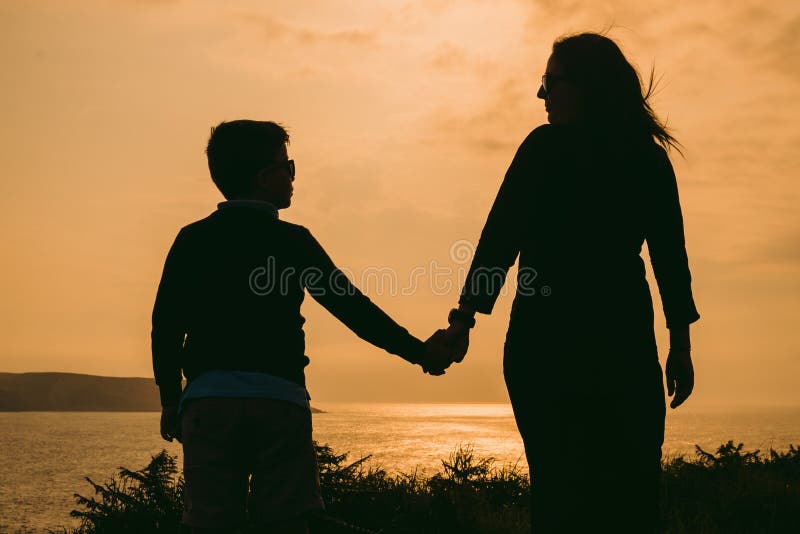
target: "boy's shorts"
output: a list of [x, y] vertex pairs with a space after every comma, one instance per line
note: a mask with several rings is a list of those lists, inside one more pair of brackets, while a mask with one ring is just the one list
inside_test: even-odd
[[257, 398], [226, 398], [193, 398], [184, 406], [181, 421], [185, 482], [183, 524], [199, 528], [224, 528], [242, 526], [248, 517], [258, 525], [288, 520], [324, 507], [320, 492], [319, 474], [313, 441], [310, 409], [286, 401]]

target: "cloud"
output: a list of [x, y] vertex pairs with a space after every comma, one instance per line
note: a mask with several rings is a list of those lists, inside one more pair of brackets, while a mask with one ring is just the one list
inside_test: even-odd
[[457, 94], [451, 99], [444, 100], [433, 110], [428, 118], [433, 127], [431, 131], [436, 140], [460, 145], [481, 153], [513, 153], [525, 135], [536, 126], [536, 109], [542, 107], [536, 96], [538, 85], [535, 65], [540, 61], [528, 59], [528, 49], [522, 46], [517, 50], [510, 51], [506, 57], [488, 59], [474, 54], [465, 47], [448, 41], [439, 44], [433, 51], [428, 66], [434, 74], [443, 78], [443, 85], [449, 84], [462, 93], [469, 93], [469, 99]]
[[763, 247], [758, 255], [759, 259], [767, 258], [772, 261], [784, 264], [790, 264], [800, 268], [800, 227], [796, 226], [787, 229], [783, 232], [777, 233], [763, 243]]
[[147, 8], [152, 7], [160, 7], [177, 6], [183, 3], [183, 0], [125, 0], [125, 3], [137, 7], [143, 7]]
[[800, 81], [800, 61], [797, 60], [800, 56], [800, 16], [796, 16], [785, 23], [775, 33], [775, 37], [763, 48], [769, 59], [767, 64], [771, 65], [781, 73], [785, 73], [793, 77], [796, 81]]
[[473, 62], [468, 56], [464, 48], [456, 45], [451, 42], [446, 42], [441, 44], [435, 52], [435, 56], [431, 59], [430, 64], [433, 68], [448, 72], [457, 71], [461, 71], [473, 68]]
[[481, 58], [471, 54], [464, 46], [460, 46], [450, 41], [445, 41], [437, 45], [432, 52], [432, 57], [428, 63], [429, 67], [444, 75], [465, 76], [480, 80], [493, 79], [502, 74], [506, 66], [502, 60]]
[[510, 73], [510, 65], [471, 56], [465, 47], [456, 45], [451, 42], [444, 42], [435, 48], [428, 64], [431, 69], [454, 87], [477, 89], [477, 93], [468, 106], [464, 104], [462, 99], [445, 100], [432, 111], [428, 121], [433, 125], [432, 135], [440, 141], [465, 145], [470, 149], [485, 152], [509, 151], [517, 147], [521, 141], [519, 134], [520, 117], [531, 114], [532, 102], [535, 98], [535, 92], [530, 80]]
[[280, 41], [290, 41], [300, 45], [315, 46], [343, 45], [359, 47], [378, 45], [377, 32], [370, 30], [351, 29], [333, 30], [318, 30], [289, 24], [271, 16], [252, 13], [242, 16], [246, 23], [258, 29], [262, 36], [269, 42]]
[[[536, 127], [533, 121], [535, 104], [535, 86], [527, 79], [520, 77], [508, 77], [492, 84], [487, 90], [484, 99], [474, 108], [456, 109], [446, 105], [441, 107], [432, 114], [431, 121], [434, 126], [433, 133], [438, 139], [465, 145], [470, 149], [485, 153], [507, 152], [512, 153], [519, 145], [527, 132]], [[524, 117], [532, 117], [527, 122]]]

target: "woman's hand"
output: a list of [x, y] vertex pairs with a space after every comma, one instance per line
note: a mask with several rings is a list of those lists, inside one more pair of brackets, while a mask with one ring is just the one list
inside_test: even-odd
[[690, 349], [670, 349], [667, 359], [665, 372], [666, 376], [668, 395], [674, 397], [669, 406], [674, 409], [681, 405], [691, 395], [694, 385], [694, 373]]
[[[456, 317], [450, 324], [445, 333], [446, 342], [451, 346], [451, 350], [452, 362], [459, 363], [464, 359], [469, 347], [469, 331], [471, 326], [474, 326], [474, 319], [470, 326], [459, 320]], [[458, 312], [473, 319], [476, 311], [473, 306], [468, 303], [463, 303], [459, 305]]]
[[453, 362], [459, 363], [464, 359], [469, 347], [469, 328], [459, 321], [454, 321], [445, 332], [445, 339], [451, 348], [451, 357]]

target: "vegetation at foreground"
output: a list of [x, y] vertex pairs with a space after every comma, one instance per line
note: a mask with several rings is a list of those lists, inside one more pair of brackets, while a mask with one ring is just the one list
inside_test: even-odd
[[[325, 513], [312, 519], [312, 533], [379, 532], [383, 534], [494, 533], [529, 533], [529, 480], [526, 473], [515, 465], [498, 467], [493, 459], [476, 457], [471, 446], [458, 447], [442, 465], [442, 470], [432, 476], [416, 473], [391, 474], [370, 462], [369, 457], [348, 463], [346, 454], [337, 454], [327, 446], [317, 445], [323, 494], [327, 509]], [[712, 454], [697, 447], [693, 458], [678, 457], [664, 462], [661, 531], [666, 534], [689, 533], [800, 533], [800, 448], [790, 445], [787, 452], [745, 451], [743, 446], [729, 441]], [[175, 459], [162, 450], [144, 469], [133, 471], [123, 468], [105, 484], [98, 484], [87, 478], [96, 493], [90, 497], [74, 494], [79, 508], [70, 513], [82, 522], [71, 534], [178, 533], [184, 483]]]

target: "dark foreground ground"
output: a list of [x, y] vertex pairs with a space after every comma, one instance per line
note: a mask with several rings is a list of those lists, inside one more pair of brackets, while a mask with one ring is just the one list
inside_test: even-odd
[[[470, 447], [456, 449], [442, 464], [442, 471], [432, 476], [421, 476], [415, 473], [390, 474], [369, 462], [368, 457], [350, 462], [345, 454], [337, 454], [326, 446], [318, 446], [323, 494], [327, 507], [326, 514], [313, 519], [312, 533], [379, 532], [383, 534], [486, 533], [529, 533], [528, 512], [529, 480], [526, 473], [514, 466], [497, 466], [492, 458], [476, 458]], [[742, 444], [727, 442], [713, 453], [697, 448], [695, 457], [671, 459], [663, 464], [661, 529], [662, 533], [800, 533], [800, 448], [790, 445], [788, 452], [745, 451]], [[75, 495], [78, 508], [71, 513], [83, 523], [70, 534], [178, 532], [183, 483], [175, 458], [162, 451], [145, 467], [137, 471], [120, 468], [119, 472], [102, 485], [87, 479], [93, 491]]]

